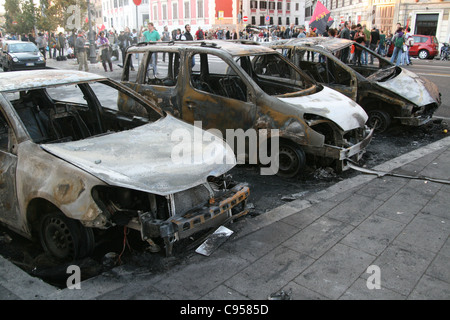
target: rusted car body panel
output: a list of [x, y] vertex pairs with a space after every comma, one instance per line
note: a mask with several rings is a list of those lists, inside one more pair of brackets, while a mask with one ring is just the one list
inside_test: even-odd
[[[441, 103], [440, 94], [436, 85], [426, 79], [415, 74], [408, 70], [395, 66], [389, 61], [372, 51], [351, 40], [336, 38], [318, 37], [312, 38], [295, 39], [270, 43], [267, 45], [272, 48], [285, 51], [289, 59], [302, 69], [308, 71], [317, 81], [343, 93], [357, 102], [369, 113], [373, 110], [383, 110], [402, 124], [416, 126], [424, 124], [430, 121], [433, 114]], [[342, 62], [339, 58], [344, 49], [349, 50], [352, 45], [368, 51], [369, 55], [373, 55], [378, 62], [373, 65], [355, 65], [351, 60], [347, 63]], [[314, 52], [316, 56], [311, 59], [309, 54]], [[306, 59], [304, 52], [309, 52]]]
[[[70, 72], [66, 70], [46, 70], [37, 72], [17, 72], [7, 77], [0, 75], [0, 160], [0, 222], [26, 237], [33, 238], [39, 230], [39, 224], [43, 214], [58, 211], [67, 217], [79, 221], [84, 227], [105, 229], [117, 225], [123, 225], [140, 231], [143, 239], [150, 242], [153, 236], [165, 237], [166, 250], [170, 253], [173, 242], [205, 229], [214, 227], [248, 213], [246, 205], [250, 189], [244, 184], [238, 184], [230, 180], [225, 181], [224, 174], [236, 164], [233, 152], [222, 139], [164, 113], [153, 103], [126, 87], [106, 78], [82, 72]], [[148, 117], [140, 117], [112, 109], [114, 105], [102, 106], [95, 96], [95, 88], [98, 84], [107, 89], [120, 90], [115, 100], [107, 100], [113, 104], [126, 103], [146, 109]], [[201, 153], [194, 162], [174, 162], [171, 155], [174, 147]], [[68, 84], [71, 93], [64, 87], [62, 93], [64, 101], [56, 99], [55, 92], [48, 91]], [[180, 141], [174, 140], [171, 135], [176, 129], [184, 132], [186, 138]], [[150, 113], [161, 117], [156, 121], [150, 120]], [[215, 153], [202, 153], [205, 148], [213, 148]], [[69, 100], [79, 92], [80, 100]], [[198, 133], [202, 139], [193, 141]]]
[[[225, 137], [226, 129], [279, 129], [280, 138], [295, 142], [313, 156], [325, 156], [335, 160], [345, 159], [345, 154], [358, 154], [358, 158], [363, 154], [365, 145], [370, 142], [372, 135], [365, 125], [367, 115], [358, 104], [339, 93], [319, 85], [272, 49], [260, 45], [247, 42], [206, 41], [189, 43], [182, 42], [142, 45], [129, 47], [122, 77], [122, 82], [133, 89], [150, 98], [155, 99], [163, 110], [190, 123], [201, 120], [204, 129], [219, 129]], [[256, 81], [254, 60], [263, 59], [272, 55], [294, 70], [291, 79], [272, 78], [261, 76]], [[149, 70], [150, 60], [153, 52], [157, 52], [159, 56], [164, 52], [168, 55], [167, 72], [162, 77], [152, 76]], [[307, 114], [315, 115], [331, 126], [339, 138], [327, 142], [324, 134], [311, 128], [311, 123], [318, 124], [317, 121], [304, 120]], [[135, 80], [130, 81], [131, 74], [129, 60], [135, 53], [142, 56]], [[343, 137], [347, 132], [359, 131], [353, 144], [346, 144]], [[212, 71], [222, 65], [227, 66], [225, 71]], [[327, 144], [332, 145], [332, 151], [327, 151]], [[257, 72], [266, 72], [265, 67]], [[196, 61], [193, 65], [193, 56]]]

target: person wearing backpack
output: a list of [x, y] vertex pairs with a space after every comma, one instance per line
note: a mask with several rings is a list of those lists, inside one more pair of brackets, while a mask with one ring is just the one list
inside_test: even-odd
[[410, 49], [414, 44], [414, 39], [412, 36], [410, 27], [409, 26], [406, 30], [405, 38], [406, 52], [404, 52], [404, 64], [408, 65], [412, 65], [409, 54]]
[[393, 63], [395, 62], [397, 66], [401, 65], [402, 63], [403, 46], [405, 42], [405, 36], [402, 27], [399, 27], [396, 32], [393, 38], [394, 48], [394, 50], [390, 61]]

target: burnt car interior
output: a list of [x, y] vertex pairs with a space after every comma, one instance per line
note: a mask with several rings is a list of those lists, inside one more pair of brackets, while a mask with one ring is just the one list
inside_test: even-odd
[[[38, 89], [25, 91], [21, 91], [18, 99], [12, 100], [11, 103], [16, 110], [30, 136], [35, 143], [49, 143], [73, 141], [84, 139], [94, 136], [130, 129], [143, 124], [148, 123], [148, 119], [134, 116], [111, 109], [102, 107], [96, 98], [88, 84], [79, 84], [76, 88], [84, 103], [72, 101], [66, 101], [57, 99], [49, 95], [49, 92], [45, 89]], [[124, 100], [125, 93], [120, 93], [114, 104], [128, 102], [133, 99]], [[152, 115], [152, 120], [156, 120], [159, 116]], [[138, 102], [133, 100], [133, 104], [140, 105]]]
[[270, 95], [278, 96], [292, 93], [296, 93], [311, 87], [312, 83], [310, 83], [303, 78], [285, 61], [279, 56], [275, 54], [267, 54], [251, 57], [240, 57], [240, 64], [243, 68], [252, 78], [264, 92]]
[[[203, 53], [194, 55], [190, 61], [191, 67], [190, 79], [192, 86], [198, 90], [208, 92], [217, 95], [240, 100], [243, 101], [247, 101], [247, 88], [240, 76], [236, 74], [228, 64], [220, 58], [213, 55]], [[214, 62], [214, 72], [211, 71], [211, 67]]]
[[[164, 86], [175, 86], [177, 82], [179, 73], [180, 65], [180, 54], [171, 52], [149, 52], [147, 62], [145, 82], [146, 84]], [[154, 72], [152, 63], [152, 58], [153, 54], [155, 57], [167, 55], [163, 61], [158, 61], [157, 68], [157, 72]], [[129, 59], [131, 59], [131, 55], [129, 55]]]
[[[328, 58], [312, 48], [308, 49], [298, 49], [296, 50], [288, 49], [287, 53], [301, 70], [305, 71], [309, 75], [319, 82], [331, 84], [350, 85], [351, 75], [340, 65], [331, 59]], [[384, 74], [388, 73], [391, 76], [396, 75], [399, 73], [392, 74], [397, 69], [387, 61], [380, 59], [376, 56], [373, 57], [373, 64], [361, 65], [357, 58], [357, 54], [363, 54], [366, 49], [355, 44], [355, 48], [360, 48], [360, 50], [355, 50], [355, 55], [345, 64], [366, 78], [383, 70]], [[339, 50], [337, 50], [332, 53], [336, 58], [340, 60], [343, 54], [343, 50], [348, 49], [350, 53], [350, 48], [346, 48]], [[371, 55], [370, 52], [367, 52], [369, 60]], [[295, 51], [295, 56], [293, 56]]]

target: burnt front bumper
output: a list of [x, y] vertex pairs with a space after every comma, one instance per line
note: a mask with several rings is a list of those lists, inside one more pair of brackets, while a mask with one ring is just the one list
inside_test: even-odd
[[194, 208], [181, 215], [176, 214], [165, 220], [154, 219], [150, 213], [140, 213], [139, 220], [141, 235], [143, 240], [162, 237], [165, 241], [167, 247], [167, 242], [173, 242], [177, 240], [184, 239], [197, 232], [211, 228], [216, 228], [231, 220], [244, 216], [248, 213], [247, 205], [247, 201], [250, 192], [248, 186], [244, 184], [238, 184], [221, 195], [212, 199], [200, 207]]
[[370, 129], [366, 126], [363, 136], [357, 143], [355, 143], [348, 147], [342, 147], [326, 144], [321, 147], [305, 147], [305, 151], [314, 155], [328, 159], [332, 159], [342, 161], [349, 159], [356, 161], [360, 160], [360, 159], [365, 152], [366, 147], [368, 146], [373, 137], [374, 129]]

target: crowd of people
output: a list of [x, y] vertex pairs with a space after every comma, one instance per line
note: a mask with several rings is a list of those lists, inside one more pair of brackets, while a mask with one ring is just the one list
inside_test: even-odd
[[[409, 48], [415, 44], [409, 27], [403, 28], [400, 23], [397, 23], [396, 30], [393, 35], [389, 30], [386, 35], [384, 30], [378, 30], [375, 25], [369, 31], [365, 24], [350, 25], [350, 22], [346, 22], [337, 29], [329, 28], [320, 36], [335, 37], [352, 40], [382, 56], [386, 56], [391, 45], [394, 44], [394, 50], [391, 57], [391, 62], [397, 65], [411, 65], [412, 63], [409, 54]], [[373, 64], [373, 56], [358, 46], [354, 46], [351, 52], [342, 54], [340, 59], [346, 62], [350, 62], [362, 65]]]
[[[385, 57], [391, 44], [394, 43], [394, 50], [390, 61], [400, 65], [412, 65], [409, 55], [409, 49], [413, 44], [410, 28], [404, 29], [399, 23], [393, 36], [389, 31], [386, 35], [383, 30], [379, 31], [374, 25], [371, 31], [367, 29], [365, 24], [351, 25], [349, 21], [344, 23], [337, 28], [327, 28], [322, 34], [318, 34], [315, 29], [306, 31], [305, 27], [292, 24], [288, 26], [273, 26], [269, 28], [247, 28], [238, 32], [227, 27], [204, 30], [199, 26], [194, 32], [189, 24], [185, 25], [184, 30], [177, 28], [170, 31], [166, 25], [161, 32], [156, 29], [153, 23], [149, 22], [146, 27], [142, 26], [139, 31], [126, 27], [118, 33], [114, 30], [94, 32], [97, 60], [101, 62], [105, 72], [113, 70], [112, 59], [119, 59], [119, 51], [124, 65], [125, 52], [128, 47], [139, 42], [166, 41], [226, 40], [241, 39], [260, 41], [271, 41], [281, 39], [312, 37], [336, 37], [353, 40]], [[89, 33], [82, 30], [74, 30], [70, 33], [38, 32], [35, 37], [34, 34], [10, 35], [9, 39], [34, 42], [47, 60], [47, 55], [51, 59], [70, 58], [77, 58], [80, 70], [89, 70], [88, 62], [89, 52]], [[341, 56], [341, 60], [364, 65], [373, 63], [373, 56], [368, 54], [367, 50], [361, 50], [358, 46], [354, 46], [350, 52], [344, 52]], [[151, 63], [155, 73], [157, 58], [155, 54]], [[135, 70], [131, 60], [131, 71]]]

